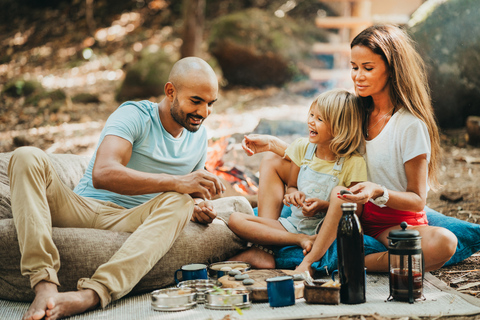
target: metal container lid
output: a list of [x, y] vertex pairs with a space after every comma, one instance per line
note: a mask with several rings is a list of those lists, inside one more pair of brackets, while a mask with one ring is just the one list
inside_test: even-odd
[[341, 207], [343, 211], [344, 210], [356, 210], [357, 208], [357, 204], [355, 203], [342, 203]]
[[406, 222], [402, 222], [400, 225], [402, 229], [400, 230], [393, 230], [389, 232], [389, 236], [386, 238], [393, 240], [414, 240], [421, 239], [419, 231], [414, 229], [406, 229], [408, 225]]

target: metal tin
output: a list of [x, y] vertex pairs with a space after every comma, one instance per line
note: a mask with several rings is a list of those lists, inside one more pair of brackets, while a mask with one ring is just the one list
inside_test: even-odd
[[181, 282], [176, 286], [179, 288], [189, 288], [193, 289], [196, 295], [195, 294], [195, 299], [197, 303], [204, 303], [205, 301], [205, 293], [207, 290], [211, 290], [215, 287], [221, 287], [222, 283], [216, 280], [215, 280], [196, 279], [198, 280], [189, 280]]
[[245, 262], [239, 261], [222, 261], [224, 262], [220, 262], [214, 263], [209, 265], [208, 268], [209, 277], [212, 278], [217, 279], [225, 275], [228, 275], [228, 271], [221, 271], [220, 269], [223, 267], [228, 267], [232, 269], [237, 269], [243, 272], [250, 270], [251, 266], [250, 264]]
[[206, 292], [205, 297], [205, 307], [209, 309], [230, 310], [236, 308], [245, 308], [250, 306], [251, 304], [249, 295], [249, 291], [245, 289], [223, 289], [224, 293], [220, 292], [216, 290], [210, 290]]
[[321, 286], [327, 281], [313, 280], [314, 285], [310, 285], [307, 283], [305, 283], [304, 294], [305, 301], [309, 304], [340, 304], [340, 287], [331, 287]]
[[152, 305], [153, 309], [159, 311], [179, 311], [186, 310], [192, 308], [196, 305], [195, 296], [194, 290], [190, 288], [185, 287], [183, 288], [173, 288], [156, 290], [151, 293]]

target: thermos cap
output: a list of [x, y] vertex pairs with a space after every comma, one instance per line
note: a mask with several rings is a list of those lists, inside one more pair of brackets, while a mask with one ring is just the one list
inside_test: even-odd
[[410, 239], [420, 239], [420, 234], [418, 230], [412, 229], [406, 229], [408, 225], [407, 224], [406, 222], [402, 222], [400, 225], [402, 229], [400, 230], [393, 230], [389, 232], [388, 240], [389, 239], [407, 240]]
[[357, 208], [357, 204], [355, 203], [343, 203], [341, 206], [342, 210], [356, 210]]

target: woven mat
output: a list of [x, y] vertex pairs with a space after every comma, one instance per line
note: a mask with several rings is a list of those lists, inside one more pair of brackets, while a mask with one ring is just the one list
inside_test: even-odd
[[[242, 309], [243, 315], [239, 315], [234, 311], [213, 310], [207, 309], [202, 305], [198, 305], [194, 308], [189, 310], [176, 312], [161, 312], [153, 310], [150, 305], [151, 301], [150, 295], [146, 294], [122, 299], [113, 303], [104, 310], [97, 310], [69, 318], [73, 320], [141, 320], [154, 319], [189, 320], [193, 319], [210, 320], [219, 320], [230, 314], [238, 319], [302, 319], [313, 318], [378, 314], [385, 317], [424, 316], [436, 317], [441, 316], [463, 316], [480, 314], [480, 300], [460, 293], [450, 288], [427, 272], [424, 283], [424, 291], [425, 301], [418, 301], [413, 304], [391, 301], [386, 301], [389, 294], [388, 275], [367, 274], [367, 303], [355, 305], [307, 305], [304, 299], [297, 299], [295, 306], [272, 308], [266, 303], [255, 303], [248, 309]], [[0, 300], [0, 320], [20, 319], [30, 304]]]

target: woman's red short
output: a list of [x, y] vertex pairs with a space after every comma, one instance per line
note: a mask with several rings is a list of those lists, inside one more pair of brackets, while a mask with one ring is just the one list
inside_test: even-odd
[[396, 226], [400, 226], [400, 223], [404, 221], [411, 225], [429, 225], [425, 211], [415, 212], [398, 210], [387, 207], [380, 207], [370, 202], [369, 202], [364, 205], [363, 212], [360, 218], [361, 224], [364, 230], [364, 234], [377, 238], [381, 233], [390, 228]]

